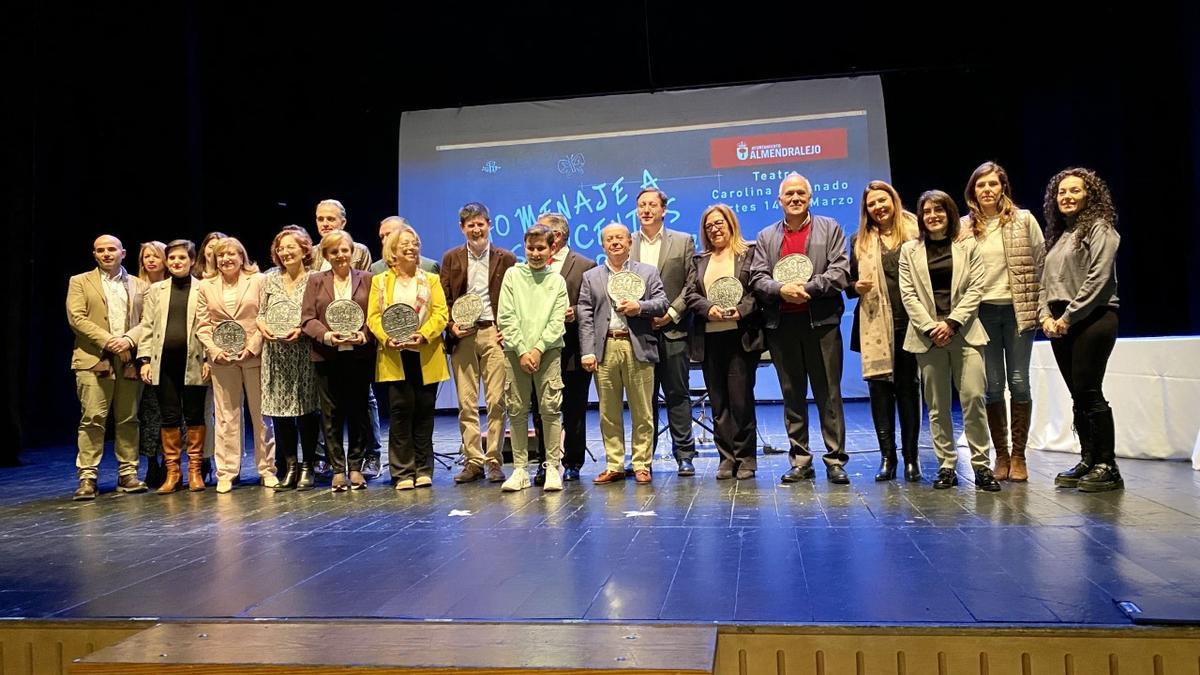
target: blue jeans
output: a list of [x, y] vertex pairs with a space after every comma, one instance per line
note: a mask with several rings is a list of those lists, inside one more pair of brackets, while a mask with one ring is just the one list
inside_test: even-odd
[[1003, 401], [1006, 382], [1012, 402], [1030, 402], [1029, 367], [1035, 331], [1031, 330], [1018, 334], [1015, 310], [1011, 304], [993, 304], [984, 302], [979, 305], [978, 316], [989, 337], [989, 342], [983, 349], [987, 385], [984, 398], [987, 404]]

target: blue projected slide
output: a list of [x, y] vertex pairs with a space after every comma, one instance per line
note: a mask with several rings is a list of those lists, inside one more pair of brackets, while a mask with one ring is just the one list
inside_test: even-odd
[[[436, 258], [464, 241], [457, 222], [458, 207], [469, 201], [482, 201], [492, 211], [492, 241], [523, 258], [522, 235], [541, 212], [558, 211], [571, 222], [571, 249], [601, 260], [598, 231], [614, 220], [636, 228], [635, 197], [643, 187], [657, 187], [668, 194], [667, 227], [698, 236], [700, 213], [718, 201], [733, 206], [747, 240], [782, 217], [776, 196], [779, 183], [791, 170], [804, 174], [813, 183], [812, 211], [838, 219], [850, 235], [857, 227], [861, 189], [869, 179], [889, 179], [882, 97], [878, 79], [872, 77], [478, 107], [405, 113], [401, 122], [399, 211], [422, 235], [424, 254]], [[865, 395], [856, 355], [848, 355], [844, 383], [846, 396]], [[769, 375], [765, 397], [777, 399], [777, 385]], [[848, 342], [849, 313], [845, 322]]]

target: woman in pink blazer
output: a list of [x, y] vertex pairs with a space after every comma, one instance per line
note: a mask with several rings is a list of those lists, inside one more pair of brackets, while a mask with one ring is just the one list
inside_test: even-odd
[[[197, 336], [205, 347], [211, 364], [216, 418], [216, 443], [215, 454], [218, 476], [217, 493], [228, 493], [232, 488], [234, 479], [240, 475], [241, 465], [242, 406], [244, 400], [249, 405], [254, 432], [255, 462], [263, 487], [272, 488], [279, 483], [275, 475], [273, 430], [261, 414], [261, 363], [262, 337], [256, 325], [261, 287], [264, 279], [257, 266], [248, 260], [245, 248], [236, 238], [230, 237], [217, 241], [215, 253], [218, 275], [200, 282], [199, 292]], [[214, 341], [214, 330], [222, 321], [237, 321], [246, 333], [245, 347], [241, 352], [230, 354], [218, 347]]]

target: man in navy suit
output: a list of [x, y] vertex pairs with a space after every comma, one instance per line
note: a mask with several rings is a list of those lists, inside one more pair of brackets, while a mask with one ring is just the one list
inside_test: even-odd
[[[814, 477], [809, 445], [807, 387], [811, 383], [826, 449], [823, 459], [829, 481], [838, 484], [850, 483], [843, 466], [848, 459], [845, 449], [845, 423], [840, 387], [843, 354], [840, 323], [844, 308], [842, 293], [849, 283], [849, 265], [844, 231], [834, 218], [810, 214], [811, 183], [799, 173], [791, 173], [781, 182], [778, 198], [785, 214], [782, 220], [764, 229], [758, 235], [751, 264], [753, 288], [763, 304], [767, 344], [777, 372], [784, 401], [785, 422], [790, 444], [791, 469], [780, 478], [786, 484]], [[783, 256], [804, 253], [812, 262], [813, 274], [806, 283], [781, 283], [772, 278], [773, 267]]]
[[[586, 371], [595, 372], [600, 406], [600, 423], [606, 454], [607, 469], [594, 479], [595, 484], [613, 483], [625, 479], [624, 456], [623, 393], [627, 395], [633, 427], [632, 444], [632, 463], [636, 481], [640, 484], [651, 483], [650, 465], [654, 432], [653, 409], [654, 365], [659, 359], [656, 333], [651, 320], [666, 313], [668, 302], [657, 270], [652, 266], [630, 260], [631, 237], [627, 226], [612, 222], [601, 231], [601, 239], [607, 258], [604, 263], [586, 272], [580, 290], [578, 311], [581, 364]], [[638, 300], [623, 300], [615, 304], [607, 293], [610, 276], [625, 271], [636, 273], [645, 282], [645, 291]]]

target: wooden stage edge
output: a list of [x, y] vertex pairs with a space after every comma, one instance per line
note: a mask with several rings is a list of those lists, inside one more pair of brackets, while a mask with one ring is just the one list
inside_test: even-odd
[[0, 621], [0, 673], [136, 674], [141, 673], [328, 673], [355, 670], [372, 673], [580, 674], [584, 673], [761, 675], [912, 674], [975, 673], [1153, 675], [1181, 673], [1200, 675], [1200, 627], [927, 626], [767, 625], [627, 623], [537, 623], [341, 621], [187, 621]]

